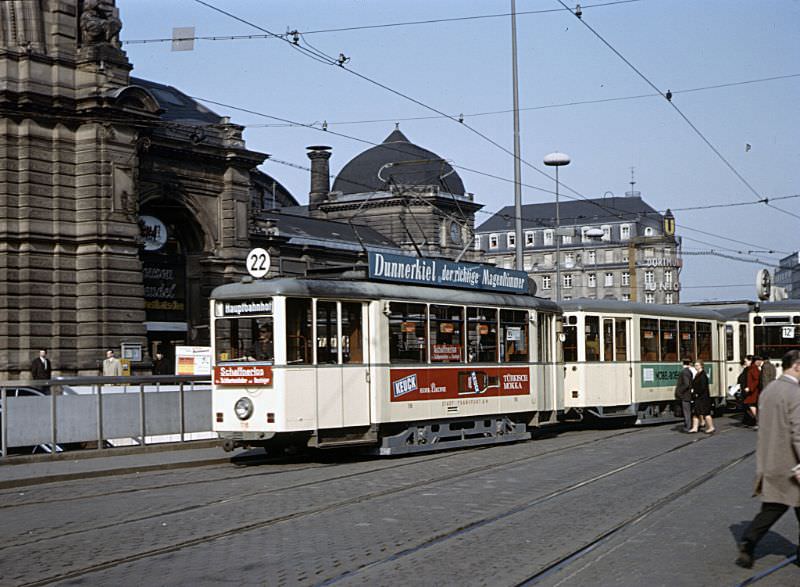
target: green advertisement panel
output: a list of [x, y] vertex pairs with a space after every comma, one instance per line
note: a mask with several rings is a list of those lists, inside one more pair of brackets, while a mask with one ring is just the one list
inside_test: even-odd
[[[651, 363], [647, 364], [641, 364], [641, 375], [642, 387], [646, 388], [659, 387], [674, 387], [683, 368], [682, 364], [676, 363]], [[709, 384], [713, 384], [713, 364], [707, 363], [704, 368], [709, 380]]]

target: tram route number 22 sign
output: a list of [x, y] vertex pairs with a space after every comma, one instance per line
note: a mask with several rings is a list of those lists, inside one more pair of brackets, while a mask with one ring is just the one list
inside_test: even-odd
[[220, 385], [264, 386], [272, 386], [272, 367], [268, 365], [233, 365], [229, 366], [214, 366], [214, 385]]

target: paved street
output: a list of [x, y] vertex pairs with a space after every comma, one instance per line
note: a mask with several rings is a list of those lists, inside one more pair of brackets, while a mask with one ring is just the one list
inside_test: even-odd
[[[563, 430], [515, 445], [389, 459], [355, 458], [339, 453], [279, 460], [263, 458], [222, 461], [208, 449], [111, 458], [0, 466], [0, 509], [4, 531], [0, 539], [0, 584], [5, 585], [328, 585], [678, 585], [737, 585], [791, 555], [797, 536], [796, 521], [787, 514], [760, 545], [755, 568], [749, 572], [734, 566], [736, 536], [759, 507], [749, 496], [754, 467], [755, 433], [724, 417], [714, 436], [679, 434], [671, 426], [594, 430]], [[790, 564], [756, 583], [760, 585], [799, 585], [800, 570]], [[70, 480], [68, 474], [83, 469], [96, 477]]]

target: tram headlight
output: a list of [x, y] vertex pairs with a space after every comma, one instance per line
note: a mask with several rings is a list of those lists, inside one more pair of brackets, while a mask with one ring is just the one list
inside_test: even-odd
[[238, 400], [235, 404], [234, 409], [237, 417], [241, 420], [246, 420], [252, 416], [254, 407], [252, 402], [249, 398], [243, 397]]

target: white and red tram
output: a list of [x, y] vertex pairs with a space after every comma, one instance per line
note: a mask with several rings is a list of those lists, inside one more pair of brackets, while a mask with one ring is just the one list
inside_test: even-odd
[[223, 285], [214, 291], [211, 304], [214, 361], [213, 424], [229, 451], [237, 446], [287, 446], [336, 447], [364, 444], [382, 455], [528, 439], [530, 426], [553, 421], [562, 409], [562, 377], [556, 364], [558, 311], [556, 304], [530, 295], [379, 282], [362, 279], [304, 279], [282, 278]]

